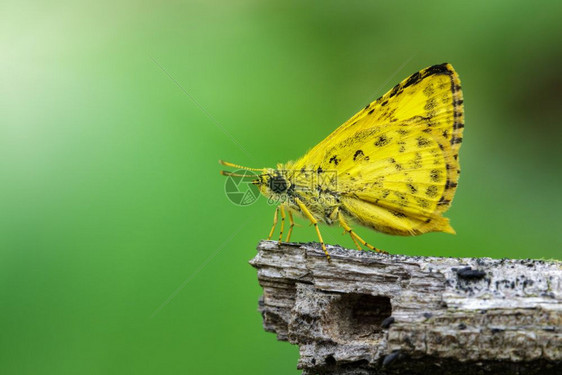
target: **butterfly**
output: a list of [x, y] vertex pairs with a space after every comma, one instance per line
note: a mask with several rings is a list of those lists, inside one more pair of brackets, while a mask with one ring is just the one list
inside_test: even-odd
[[[433, 232], [455, 233], [447, 218], [441, 216], [450, 206], [456, 190], [460, 173], [458, 154], [463, 139], [464, 117], [462, 89], [458, 75], [449, 63], [428, 67], [409, 76], [384, 95], [368, 105], [343, 124], [298, 160], [280, 164], [275, 168], [249, 168], [220, 160], [221, 165], [258, 173], [252, 182], [264, 196], [278, 203], [274, 216], [274, 221], [268, 239], [272, 237], [280, 214], [281, 219], [279, 241], [281, 243], [287, 215], [290, 223], [286, 239], [288, 243], [294, 226], [293, 213], [303, 216], [314, 225], [322, 248], [329, 261], [330, 257], [317, 224], [339, 225], [349, 234], [360, 250], [362, 245], [373, 251], [383, 252], [365, 241], [350, 227], [351, 222], [388, 234], [410, 236]], [[228, 171], [220, 171], [225, 176], [242, 176]]]

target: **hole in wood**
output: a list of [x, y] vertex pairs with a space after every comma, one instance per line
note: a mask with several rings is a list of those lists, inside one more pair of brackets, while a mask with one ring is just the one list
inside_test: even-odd
[[334, 300], [333, 300], [328, 311], [327, 319], [330, 323], [331, 329], [340, 339], [348, 341], [369, 339], [380, 340], [382, 333], [381, 325], [384, 320], [392, 315], [392, 307], [389, 297], [381, 296], [374, 296], [366, 294], [346, 294]]

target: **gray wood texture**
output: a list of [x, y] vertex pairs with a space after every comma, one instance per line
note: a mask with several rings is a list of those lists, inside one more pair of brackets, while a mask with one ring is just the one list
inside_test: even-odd
[[264, 291], [259, 303], [265, 330], [276, 334], [278, 339], [298, 345], [301, 351], [297, 367], [308, 374], [562, 374], [562, 261], [477, 258], [413, 257], [398, 255], [387, 255], [328, 246], [333, 262], [328, 262], [319, 244], [278, 243], [274, 241], [262, 241], [258, 246], [258, 254], [249, 263], [257, 269], [258, 279]]

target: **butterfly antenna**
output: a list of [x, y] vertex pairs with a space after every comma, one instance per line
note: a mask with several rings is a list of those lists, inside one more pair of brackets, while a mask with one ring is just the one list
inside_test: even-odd
[[255, 178], [256, 176], [252, 174], [238, 174], [227, 171], [220, 171], [221, 175], [226, 176], [236, 177], [251, 178]]
[[228, 162], [221, 160], [219, 160], [219, 163], [222, 165], [235, 168], [247, 170], [252, 171], [257, 171], [261, 172], [264, 171], [265, 168], [251, 168], [242, 166]]

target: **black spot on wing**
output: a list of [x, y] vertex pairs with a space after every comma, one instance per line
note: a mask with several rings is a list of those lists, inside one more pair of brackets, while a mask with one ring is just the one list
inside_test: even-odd
[[458, 183], [450, 181], [451, 180], [447, 180], [445, 187], [447, 189], [454, 188], [458, 186]]
[[390, 139], [385, 135], [384, 134], [380, 136], [379, 136], [377, 140], [374, 144], [377, 147], [382, 147], [390, 143]]
[[397, 161], [393, 158], [388, 158], [389, 162], [394, 165], [396, 170], [399, 171], [403, 170], [403, 168], [402, 164], [395, 162]]
[[374, 126], [374, 127], [366, 129], [361, 130], [352, 136], [344, 140], [338, 144], [339, 148], [346, 148], [354, 144], [364, 143], [365, 139], [370, 137], [374, 134], [378, 133], [380, 131], [380, 127]]
[[333, 163], [337, 166], [339, 163], [341, 159], [339, 159], [338, 160], [337, 155], [333, 155], [329, 160], [329, 163]]
[[420, 207], [424, 208], [428, 208], [430, 206], [430, 202], [427, 200], [426, 199], [415, 196], [414, 197], [414, 198]]
[[431, 143], [430, 139], [429, 139], [425, 137], [420, 136], [416, 138], [418, 147], [426, 147], [430, 145]]
[[424, 95], [430, 97], [435, 93], [435, 88], [434, 90], [433, 84], [429, 84], [423, 91]]
[[438, 187], [434, 185], [429, 185], [431, 186], [428, 186], [425, 193], [427, 196], [432, 198], [437, 196], [438, 191]]
[[390, 99], [391, 98], [395, 96], [400, 93], [401, 93], [402, 89], [401, 85], [399, 84], [395, 86], [394, 87], [390, 92], [389, 95]]
[[436, 98], [432, 98], [428, 99], [424, 107], [425, 110], [428, 111], [429, 111], [437, 107], [437, 101], [434, 99]]
[[397, 217], [404, 218], [407, 216], [403, 213], [398, 211], [391, 211], [394, 216]]
[[420, 72], [415, 72], [417, 73], [412, 74], [406, 81], [403, 86], [404, 89], [412, 85], [414, 85], [420, 82], [422, 79], [423, 78]]
[[463, 138], [461, 137], [452, 137], [450, 143], [451, 141], [451, 145], [458, 144], [462, 143]]
[[439, 182], [442, 178], [442, 171], [437, 169], [434, 169], [430, 171], [430, 176], [431, 180], [435, 182]]
[[360, 157], [365, 155], [364, 154], [362, 150], [357, 150], [354, 155], [353, 158], [354, 162], [355, 161]]
[[438, 203], [438, 205], [446, 205], [450, 204], [451, 200], [446, 199], [443, 197], [441, 197]]
[[443, 64], [431, 66], [423, 70], [423, 76], [426, 77], [433, 75], [441, 74], [445, 74], [452, 75], [452, 71], [448, 69], [448, 65], [447, 63], [443, 63]]

